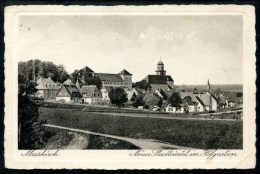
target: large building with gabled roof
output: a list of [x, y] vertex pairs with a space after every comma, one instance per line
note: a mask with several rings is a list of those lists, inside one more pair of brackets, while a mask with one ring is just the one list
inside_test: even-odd
[[157, 65], [156, 75], [149, 75], [144, 78], [145, 82], [146, 80], [149, 85], [150, 85], [151, 89], [151, 91], [160, 90], [168, 91], [168, 90], [172, 89], [174, 85], [174, 81], [172, 77], [170, 75], [166, 75], [166, 71], [164, 69], [164, 65], [162, 61], [160, 60]]
[[120, 72], [118, 74], [104, 73], [96, 73], [88, 67], [87, 66], [85, 67], [79, 71], [81, 73], [82, 77], [82, 82], [85, 79], [84, 74], [86, 75], [90, 75], [93, 77], [99, 78], [100, 79], [102, 83], [102, 87], [120, 87], [130, 89], [132, 89], [132, 74], [128, 72], [128, 71], [124, 69]]

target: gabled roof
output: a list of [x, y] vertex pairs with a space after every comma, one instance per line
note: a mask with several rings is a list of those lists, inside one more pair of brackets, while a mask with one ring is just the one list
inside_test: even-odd
[[119, 74], [124, 75], [133, 75], [127, 71], [128, 70], [123, 69]]
[[63, 87], [64, 87], [70, 96], [76, 96], [81, 97], [80, 91], [79, 91], [75, 85], [68, 85], [64, 84], [58, 89], [60, 90], [56, 93], [58, 94], [62, 88]]
[[80, 93], [82, 94], [86, 94], [86, 97], [92, 97], [93, 95], [93, 93], [94, 95], [97, 89], [98, 88], [94, 85], [85, 85], [80, 88]]
[[205, 93], [205, 94], [200, 95], [200, 99], [202, 100], [205, 105], [209, 106], [212, 99], [213, 100], [214, 99], [218, 102], [217, 98], [209, 92], [209, 94]]
[[197, 96], [195, 96], [195, 97], [199, 103], [203, 106], [205, 106], [205, 105], [201, 99]]
[[165, 76], [161, 75], [149, 75], [144, 79], [147, 80], [147, 83], [152, 84], [167, 84], [167, 81], [173, 81], [172, 77], [168, 75]]
[[37, 81], [37, 85], [36, 88], [39, 89], [58, 89], [58, 87], [56, 83], [50, 78], [44, 78], [40, 77]]
[[191, 97], [190, 96], [186, 96], [183, 100], [183, 104], [184, 103], [188, 105], [194, 105], [194, 102], [193, 102]]
[[100, 73], [95, 73], [94, 76], [100, 78], [101, 81], [106, 81], [119, 82], [123, 82], [122, 78], [121, 78], [120, 74], [114, 74]]
[[86, 72], [95, 72], [87, 66], [81, 69], [82, 70]]
[[64, 85], [64, 86], [70, 94], [75, 93], [79, 93], [80, 92], [76, 86], [77, 85]]

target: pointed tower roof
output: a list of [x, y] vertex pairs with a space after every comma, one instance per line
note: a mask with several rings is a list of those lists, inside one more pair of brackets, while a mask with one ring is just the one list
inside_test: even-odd
[[128, 70], [123, 69], [119, 74], [124, 75], [133, 75], [127, 71]]
[[164, 64], [161, 59], [161, 56], [160, 59], [158, 63], [158, 65], [164, 65]]

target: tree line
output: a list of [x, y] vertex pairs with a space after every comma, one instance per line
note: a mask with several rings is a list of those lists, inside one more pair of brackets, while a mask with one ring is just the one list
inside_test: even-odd
[[32, 81], [35, 81], [37, 78], [42, 77], [46, 78], [50, 77], [54, 82], [58, 82], [62, 83], [69, 78], [69, 74], [68, 73], [63, 65], [56, 65], [52, 62], [48, 61], [43, 61], [36, 59], [37, 60], [32, 60], [21, 62], [18, 63], [18, 82], [21, 83]]

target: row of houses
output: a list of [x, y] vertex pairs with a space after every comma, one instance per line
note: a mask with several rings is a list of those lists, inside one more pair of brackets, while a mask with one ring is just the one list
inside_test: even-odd
[[[100, 90], [94, 85], [84, 85], [80, 87], [77, 80], [76, 84], [73, 84], [71, 80], [70, 79], [66, 80], [63, 84], [57, 83], [56, 83], [50, 78], [46, 78], [40, 77], [37, 81], [37, 88], [38, 90], [36, 95], [40, 98], [49, 99], [58, 101], [69, 102], [76, 102], [93, 104], [97, 104], [102, 102], [106, 102], [107, 104], [110, 100], [109, 97], [109, 93], [113, 87], [111, 86], [103, 86]], [[136, 90], [134, 89], [124, 88], [127, 94], [129, 101], [133, 95], [137, 95], [138, 94]]]
[[[132, 88], [132, 74], [124, 69], [117, 74], [101, 73], [96, 73], [87, 66], [78, 71], [78, 79], [76, 83], [72, 83], [71, 79], [67, 79], [63, 84], [56, 82], [56, 83], [50, 78], [46, 78], [40, 77], [37, 81], [37, 97], [67, 102], [77, 102], [93, 104], [94, 103], [109, 102], [110, 100], [108, 94], [113, 87], [120, 87], [124, 88], [130, 101], [133, 95], [143, 94], [154, 95], [164, 100], [164, 104], [162, 107], [168, 112], [178, 113], [189, 112], [195, 112], [214, 111], [223, 109], [236, 107], [242, 105], [242, 92], [236, 92], [226, 91], [216, 94], [211, 91], [209, 82], [208, 80], [207, 90], [203, 91], [194, 90], [192, 91], [177, 91], [174, 87], [174, 80], [170, 75], [166, 75], [163, 62], [160, 60], [157, 65], [156, 75], [147, 75], [144, 79], [150, 86], [149, 90], [136, 89]], [[84, 85], [86, 77], [100, 78], [103, 87], [99, 90], [95, 85]], [[165, 102], [175, 93], [181, 99], [181, 103], [175, 107], [174, 103], [169, 103]], [[83, 83], [79, 84], [79, 80]], [[149, 98], [155, 98], [150, 96]]]
[[166, 112], [178, 113], [193, 112], [204, 112], [221, 110], [229, 108], [240, 107], [242, 107], [243, 101], [243, 97], [242, 92], [237, 92], [225, 91], [221, 93], [217, 94], [214, 94], [209, 90], [205, 91], [198, 92], [192, 91], [186, 92], [188, 91], [181, 91], [176, 94], [180, 97], [181, 103], [178, 105], [170, 103], [168, 103], [165, 109]]

